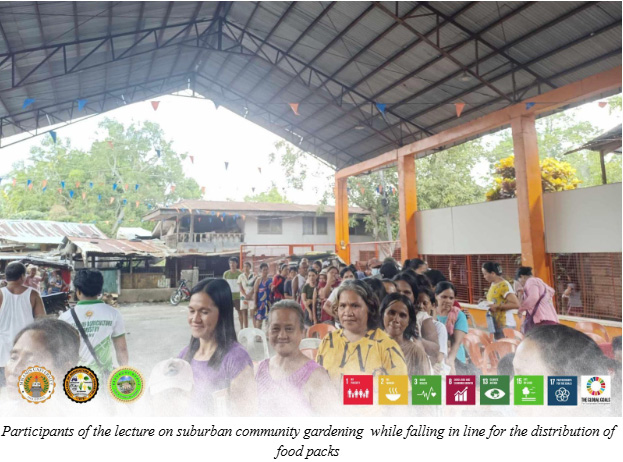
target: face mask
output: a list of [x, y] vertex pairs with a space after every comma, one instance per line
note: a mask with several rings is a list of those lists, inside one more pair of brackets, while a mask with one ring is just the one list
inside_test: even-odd
[[372, 268], [371, 270], [371, 274], [374, 275], [372, 276], [380, 274], [380, 268]]

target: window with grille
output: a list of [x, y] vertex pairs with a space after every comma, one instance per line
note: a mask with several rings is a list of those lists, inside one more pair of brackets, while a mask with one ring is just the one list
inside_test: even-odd
[[260, 217], [258, 219], [258, 234], [282, 234], [282, 218]]
[[328, 233], [328, 221], [326, 217], [316, 217], [316, 234], [321, 235], [327, 235]]
[[316, 217], [303, 217], [303, 235], [313, 235], [314, 233], [314, 218]]

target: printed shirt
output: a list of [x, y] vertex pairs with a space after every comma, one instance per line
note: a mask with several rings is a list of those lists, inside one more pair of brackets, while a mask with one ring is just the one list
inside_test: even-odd
[[[505, 303], [505, 299], [509, 293], [514, 293], [513, 289], [508, 281], [503, 280], [499, 282], [491, 284], [490, 288], [487, 294], [487, 301], [491, 302], [498, 305]], [[507, 327], [516, 327], [516, 323], [513, 314], [510, 310], [502, 311], [500, 310], [493, 314], [497, 322]]]
[[[78, 302], [75, 309], [77, 316], [85, 331], [103, 367], [109, 371], [113, 370], [113, 353], [114, 349], [112, 339], [124, 335], [125, 331], [122, 316], [118, 310], [100, 300], [85, 300]], [[99, 371], [96, 362], [85, 343], [81, 337], [79, 354], [80, 360], [80, 365]], [[59, 319], [66, 322], [75, 327], [75, 323], [70, 311], [66, 311], [59, 316]]]
[[232, 292], [232, 296], [233, 300], [240, 300], [240, 290], [238, 284], [238, 280], [242, 272], [238, 270], [233, 271], [229, 270], [224, 273], [223, 277], [228, 283]]
[[[467, 319], [465, 315], [462, 311], [459, 311], [456, 321], [454, 325], [454, 331], [459, 330], [464, 332], [467, 334], [469, 330]], [[466, 361], [466, 357], [465, 350], [463, 344], [461, 344], [457, 352], [456, 359], [463, 363], [467, 362]], [[443, 324], [444, 328], [447, 321], [447, 316], [437, 316], [438, 321]]]
[[318, 351], [316, 361], [327, 370], [331, 379], [336, 385], [341, 386], [342, 375], [349, 375], [368, 374], [375, 375], [407, 375], [408, 373], [403, 353], [398, 344], [380, 329], [369, 330], [366, 335], [356, 342], [349, 342], [343, 333], [343, 329], [328, 333], [323, 340]]
[[[250, 272], [248, 277], [243, 271], [239, 276], [237, 280], [238, 290], [240, 285], [244, 286], [245, 291], [248, 295], [247, 299], [252, 299], [253, 289], [254, 291], [255, 275]], [[240, 298], [244, 300], [246, 298], [239, 292]]]

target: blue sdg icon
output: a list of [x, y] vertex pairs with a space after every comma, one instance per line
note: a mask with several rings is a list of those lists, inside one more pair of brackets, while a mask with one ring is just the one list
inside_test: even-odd
[[578, 403], [578, 394], [577, 377], [571, 376], [550, 376], [547, 381], [548, 387], [548, 406], [576, 406]]

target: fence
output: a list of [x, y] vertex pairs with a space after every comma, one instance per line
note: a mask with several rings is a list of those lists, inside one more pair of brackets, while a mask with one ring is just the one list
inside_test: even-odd
[[278, 270], [280, 264], [285, 262], [290, 256], [295, 255], [299, 256], [306, 254], [311, 263], [314, 259], [313, 254], [335, 253], [336, 249], [335, 244], [286, 244], [282, 245], [240, 245], [240, 262], [241, 268], [245, 261], [250, 261], [254, 272], [258, 272], [260, 263], [267, 263], [269, 267], [269, 274], [275, 274]]
[[382, 261], [388, 257], [392, 257], [399, 262], [402, 262], [400, 243], [399, 241], [385, 241], [381, 242], [372, 242], [350, 243], [349, 246], [350, 262], [355, 265], [361, 270], [365, 269], [368, 261], [372, 258], [377, 258]]

